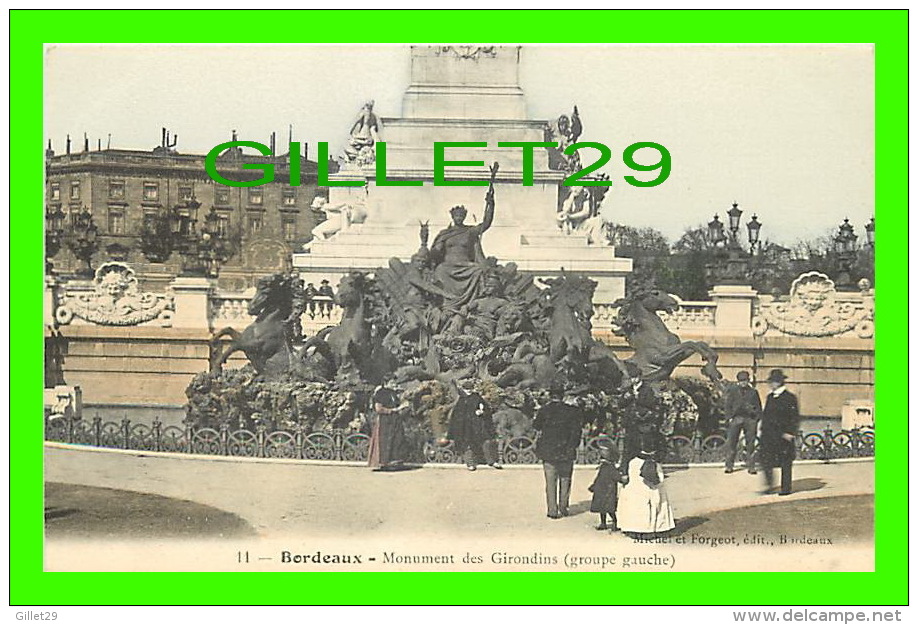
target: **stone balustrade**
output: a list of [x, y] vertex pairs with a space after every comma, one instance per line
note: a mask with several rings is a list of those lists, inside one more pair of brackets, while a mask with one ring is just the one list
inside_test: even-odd
[[[62, 356], [49, 362], [59, 369], [54, 383], [81, 387], [90, 411], [180, 410], [185, 401], [184, 391], [196, 373], [209, 368], [209, 342], [214, 333], [229, 326], [241, 332], [253, 321], [247, 309], [255, 290], [232, 294], [218, 290], [213, 281], [202, 278], [176, 278], [166, 292], [146, 293], [128, 266], [106, 262], [93, 281], [63, 281], [53, 275], [46, 280], [45, 317], [49, 339]], [[874, 382], [873, 364], [874, 292], [866, 287], [858, 292], [837, 292], [829, 279], [813, 272], [800, 277], [788, 297], [761, 296], [749, 287], [726, 285], [713, 288], [710, 301], [681, 301], [677, 310], [659, 316], [683, 340], [705, 341], [719, 354], [718, 367], [728, 380], [743, 369], [760, 378], [771, 368], [780, 368], [790, 375], [801, 402], [801, 413], [834, 424], [849, 403], [872, 402]], [[591, 321], [594, 335], [626, 359], [631, 351], [624, 338], [615, 334], [618, 309], [609, 301], [596, 301]], [[308, 337], [339, 323], [343, 311], [330, 297], [316, 296], [307, 305], [301, 320], [302, 333]], [[700, 360], [693, 356], [676, 371], [676, 375], [697, 377]], [[231, 366], [243, 366], [245, 358], [233, 355]]]
[[[227, 327], [232, 327], [241, 331], [255, 319], [248, 312], [248, 305], [253, 293], [246, 292], [241, 294], [215, 293], [210, 296], [210, 313], [208, 323], [208, 328], [215, 331]], [[336, 325], [341, 321], [342, 309], [334, 301], [333, 297], [317, 295], [307, 302], [307, 306], [301, 318], [301, 326], [305, 335], [309, 336], [328, 326]]]
[[[682, 301], [675, 311], [658, 313], [671, 332], [710, 339], [720, 337], [753, 338], [783, 337], [839, 337], [872, 340], [874, 329], [874, 291], [865, 288], [858, 292], [837, 292], [832, 281], [822, 274], [810, 272], [800, 276], [794, 283], [789, 297], [761, 296], [749, 286], [719, 285], [711, 290], [711, 301]], [[46, 322], [51, 325], [150, 326], [196, 329], [212, 332], [228, 327], [242, 330], [253, 321], [247, 309], [255, 290], [233, 293], [219, 292], [212, 281], [205, 278], [176, 277], [167, 293], [142, 293], [131, 269], [122, 263], [107, 263], [98, 271], [95, 280], [62, 282], [52, 278], [46, 280]], [[340, 321], [342, 311], [332, 297], [317, 295], [308, 302], [301, 321], [304, 334], [311, 335]], [[617, 310], [613, 303], [599, 301], [594, 304], [593, 329], [597, 336], [607, 338], [615, 335]]]

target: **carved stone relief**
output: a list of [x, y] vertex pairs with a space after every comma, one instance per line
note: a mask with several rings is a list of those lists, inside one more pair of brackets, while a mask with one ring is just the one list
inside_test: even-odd
[[55, 320], [62, 325], [70, 324], [74, 319], [81, 319], [87, 322], [100, 325], [123, 326], [138, 325], [156, 320], [163, 326], [170, 326], [174, 308], [173, 297], [152, 293], [141, 292], [133, 269], [123, 262], [108, 262], [103, 264], [96, 270], [91, 292], [82, 292], [72, 287], [64, 287], [55, 312]]
[[872, 338], [874, 333], [874, 309], [872, 296], [861, 293], [860, 301], [839, 300], [834, 282], [823, 274], [813, 271], [801, 275], [792, 284], [789, 301], [762, 303], [752, 321], [753, 333], [757, 336], [763, 335], [771, 328], [788, 335], [810, 337], [834, 336], [852, 332], [860, 338]]

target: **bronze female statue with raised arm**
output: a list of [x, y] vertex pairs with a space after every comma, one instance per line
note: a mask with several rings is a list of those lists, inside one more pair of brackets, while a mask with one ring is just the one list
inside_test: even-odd
[[481, 237], [493, 222], [495, 204], [493, 183], [498, 169], [498, 163], [494, 162], [490, 169], [491, 174], [489, 188], [485, 197], [485, 213], [481, 223], [471, 226], [464, 223], [467, 213], [465, 206], [454, 206], [450, 211], [453, 223], [437, 234], [431, 247], [430, 256], [436, 278], [440, 281], [444, 289], [453, 295], [447, 305], [455, 310], [468, 303], [483, 291], [486, 258], [481, 247]]

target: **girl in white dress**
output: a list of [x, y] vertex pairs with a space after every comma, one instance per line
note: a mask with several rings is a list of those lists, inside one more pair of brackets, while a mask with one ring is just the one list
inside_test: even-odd
[[675, 527], [673, 511], [668, 499], [663, 482], [664, 477], [661, 465], [654, 460], [652, 453], [643, 451], [628, 463], [627, 472], [629, 481], [623, 488], [618, 501], [617, 516], [619, 528], [624, 532], [644, 534], [662, 533], [671, 530]]

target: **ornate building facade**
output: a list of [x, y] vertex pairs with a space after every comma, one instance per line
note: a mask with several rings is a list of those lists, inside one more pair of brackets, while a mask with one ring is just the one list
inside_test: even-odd
[[[142, 236], [154, 220], [174, 215], [197, 222], [200, 228], [209, 212], [216, 213], [218, 231], [225, 237], [232, 255], [219, 269], [218, 288], [236, 292], [251, 287], [259, 276], [285, 269], [293, 252], [299, 252], [324, 214], [311, 208], [316, 192], [316, 163], [301, 157], [301, 185], [290, 186], [290, 160], [287, 154], [270, 157], [249, 156], [238, 149], [225, 151], [217, 160], [218, 169], [226, 178], [239, 180], [254, 179], [262, 174], [261, 170], [243, 169], [245, 163], [273, 164], [275, 171], [274, 181], [257, 187], [231, 187], [214, 182], [204, 169], [205, 154], [180, 154], [172, 148], [165, 130], [163, 144], [150, 151], [115, 149], [90, 150], [88, 139], [80, 152], [71, 152], [69, 137], [66, 153], [56, 155], [50, 146], [46, 152], [46, 215], [57, 215], [65, 240], [77, 215], [89, 213], [97, 230], [98, 245], [91, 259], [93, 269], [108, 261], [129, 261], [145, 290], [162, 291], [181, 270], [181, 258], [177, 252], [167, 253], [163, 263], [145, 253]], [[81, 262], [67, 245], [62, 245], [53, 258], [54, 272], [66, 275], [80, 268]]]

